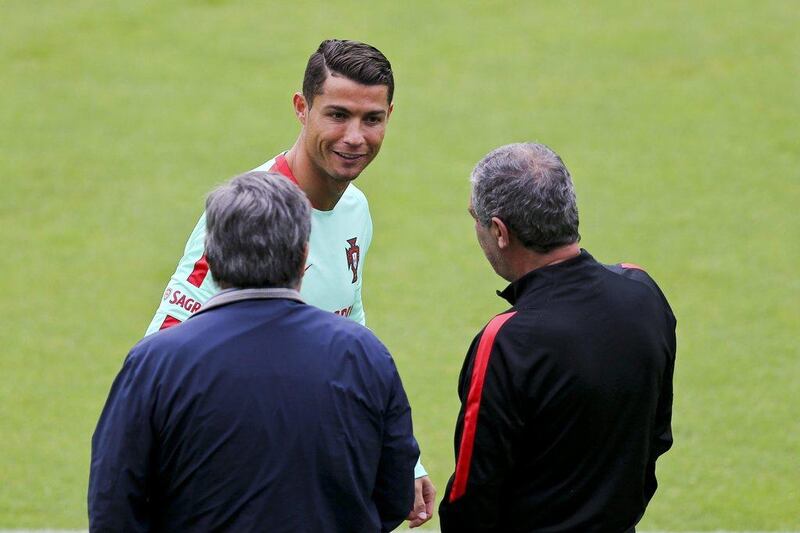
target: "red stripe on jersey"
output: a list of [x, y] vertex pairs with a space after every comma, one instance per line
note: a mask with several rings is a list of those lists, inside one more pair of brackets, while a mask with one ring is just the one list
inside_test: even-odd
[[644, 271], [646, 270], [640, 266], [636, 264], [630, 263], [620, 263], [620, 266], [625, 269], [634, 269]]
[[166, 315], [165, 319], [164, 320], [159, 328], [159, 331], [176, 325], [181, 323], [182, 322], [178, 319], [170, 315]]
[[271, 172], [275, 171], [281, 174], [291, 180], [295, 184], [299, 185], [298, 181], [293, 174], [284, 155], [279, 155], [275, 158], [275, 162], [270, 169]]
[[469, 475], [476, 431], [483, 386], [490, 356], [498, 331], [506, 321], [517, 313], [511, 312], [494, 317], [485, 328], [478, 345], [474, 361], [465, 412], [462, 434], [454, 480], [448, 501], [452, 502], [461, 497], [465, 492]]
[[193, 270], [187, 278], [188, 282], [198, 288], [201, 286], [207, 275], [209, 270], [209, 266], [206, 259], [205, 253], [195, 264]]

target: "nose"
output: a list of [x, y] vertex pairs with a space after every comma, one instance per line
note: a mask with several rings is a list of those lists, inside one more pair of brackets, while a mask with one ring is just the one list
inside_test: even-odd
[[359, 146], [363, 144], [365, 139], [359, 120], [350, 120], [347, 125], [344, 137], [343, 138], [343, 142], [350, 146]]

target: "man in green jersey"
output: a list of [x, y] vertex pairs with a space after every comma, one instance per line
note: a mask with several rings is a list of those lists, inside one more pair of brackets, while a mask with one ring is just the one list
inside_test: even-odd
[[[364, 259], [372, 240], [372, 223], [366, 198], [352, 183], [379, 152], [393, 107], [394, 82], [390, 63], [380, 51], [369, 45], [353, 41], [325, 40], [308, 60], [301, 92], [293, 95], [294, 111], [302, 127], [296, 142], [288, 151], [279, 154], [256, 169], [277, 172], [296, 183], [305, 192], [313, 208], [309, 255], [306, 263], [301, 294], [308, 303], [365, 324], [365, 316], [361, 295]], [[188, 240], [182, 257], [164, 292], [163, 298], [146, 334], [178, 324], [200, 309], [208, 299], [220, 290], [209, 273], [204, 251], [205, 217], [203, 213]], [[428, 521], [432, 515], [436, 491], [422, 465], [415, 467], [416, 495], [414, 507], [408, 517], [412, 528]]]

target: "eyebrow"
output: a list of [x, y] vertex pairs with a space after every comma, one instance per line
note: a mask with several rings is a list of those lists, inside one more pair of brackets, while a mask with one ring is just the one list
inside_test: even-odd
[[[342, 112], [348, 114], [352, 114], [352, 111], [346, 107], [340, 106], [333, 104], [329, 104], [324, 107], [324, 111], [335, 111]], [[372, 116], [386, 116], [386, 111], [381, 109], [379, 110], [374, 110], [366, 112], [365, 115]]]

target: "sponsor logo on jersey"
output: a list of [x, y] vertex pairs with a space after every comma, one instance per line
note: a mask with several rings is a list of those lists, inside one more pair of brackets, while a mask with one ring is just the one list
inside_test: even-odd
[[164, 295], [163, 300], [168, 302], [169, 304], [181, 307], [190, 313], [194, 313], [202, 307], [202, 304], [192, 298], [188, 297], [179, 290], [174, 290], [171, 288], [166, 288]]
[[357, 236], [346, 240], [350, 247], [345, 249], [348, 267], [351, 271], [353, 275], [351, 283], [356, 283], [358, 279], [358, 268], [360, 257], [360, 247], [356, 244], [357, 240]]

